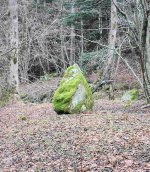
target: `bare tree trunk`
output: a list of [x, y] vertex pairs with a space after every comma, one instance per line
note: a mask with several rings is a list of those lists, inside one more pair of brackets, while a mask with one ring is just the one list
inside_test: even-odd
[[109, 44], [108, 55], [108, 60], [106, 69], [105, 74], [106, 79], [110, 79], [111, 75], [111, 71], [112, 65], [114, 54], [114, 50], [116, 41], [117, 25], [117, 10], [114, 4], [113, 3], [112, 1], [111, 4], [111, 22], [110, 20], [111, 25], [109, 33], [109, 42], [108, 46]]
[[99, 31], [101, 35], [102, 33], [102, 11], [100, 6], [99, 11]]
[[44, 0], [44, 8], [46, 8], [46, 0]]
[[[114, 51], [116, 42], [117, 26], [117, 11], [116, 7], [113, 2], [112, 0], [111, 3], [111, 19], [110, 23], [111, 25], [109, 33], [109, 39], [108, 46], [109, 44], [108, 55], [108, 59], [106, 68], [104, 72], [104, 76], [105, 80], [111, 80], [112, 78], [112, 71], [113, 63]], [[110, 86], [109, 91], [109, 99], [114, 99], [113, 85], [112, 81], [109, 85]]]
[[[111, 25], [109, 33], [109, 40], [108, 45], [109, 43], [108, 56], [107, 65], [105, 69], [102, 77], [100, 81], [94, 89], [93, 92], [95, 92], [97, 90], [104, 80], [108, 80], [107, 81], [111, 80], [112, 64], [113, 63], [114, 51], [116, 41], [117, 25], [117, 11], [116, 7], [112, 1], [111, 2], [111, 19], [110, 23]], [[108, 82], [110, 83], [110, 91], [109, 96], [110, 94], [109, 98], [111, 99], [114, 99], [113, 90], [112, 82]], [[113, 1], [116, 3], [116, 0]]]
[[148, 2], [144, 1], [141, 0], [141, 2], [143, 6], [144, 15], [142, 28], [141, 43], [141, 48], [140, 46], [141, 54], [140, 58], [141, 62], [141, 66], [143, 82], [143, 86], [146, 98], [148, 103], [150, 103], [150, 90], [149, 85], [150, 87], [149, 78], [150, 80], [149, 76], [150, 77], [148, 70], [149, 72], [149, 65], [148, 67], [149, 61], [150, 56], [148, 52], [149, 47], [150, 35], [148, 25], [149, 27], [149, 15]]
[[[75, 61], [75, 29], [73, 23], [71, 26], [71, 36], [70, 34], [71, 38], [71, 42], [70, 53], [70, 65], [73, 65]], [[71, 9], [71, 13], [74, 14], [75, 13], [74, 2], [73, 3]]]
[[11, 91], [15, 93], [18, 93], [19, 91], [19, 87], [18, 70], [18, 38], [18, 7], [17, 0], [9, 0], [10, 19], [10, 42], [12, 50], [10, 53], [10, 71], [8, 79], [9, 89]]
[[38, 7], [40, 3], [40, 0], [37, 0], [36, 3], [36, 14], [38, 11]]
[[145, 71], [145, 77], [146, 79], [145, 80], [147, 81], [143, 82], [144, 86], [145, 90], [146, 88], [145, 93], [147, 98], [147, 102], [150, 103], [150, 15], [148, 15], [147, 18], [147, 28], [144, 29], [147, 29], [146, 36], [146, 43], [145, 47], [146, 45], [145, 50], [146, 48], [145, 55], [143, 51], [143, 53], [145, 56], [144, 64], [145, 68], [144, 73]]
[[146, 50], [147, 54], [146, 65], [146, 70], [148, 82], [149, 89], [150, 91], [150, 14], [148, 17], [148, 23], [147, 34], [146, 41], [147, 47], [146, 45], [147, 52]]
[[[63, 69], [66, 69], [66, 62], [64, 52], [64, 35], [63, 30], [64, 32], [63, 23], [61, 22], [60, 32], [61, 46], [61, 57], [63, 61]], [[61, 2], [61, 14], [62, 16], [63, 8], [63, 0]]]
[[85, 52], [84, 51], [84, 41], [83, 28], [83, 20], [81, 18], [81, 53]]

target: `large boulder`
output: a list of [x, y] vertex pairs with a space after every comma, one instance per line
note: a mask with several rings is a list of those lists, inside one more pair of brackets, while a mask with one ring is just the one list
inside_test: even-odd
[[68, 114], [83, 112], [87, 111], [92, 110], [93, 106], [93, 102], [92, 93], [90, 88], [78, 65], [76, 64], [72, 66], [71, 66], [67, 69], [61, 82], [53, 97], [52, 101], [54, 109], [57, 113], [70, 113]]

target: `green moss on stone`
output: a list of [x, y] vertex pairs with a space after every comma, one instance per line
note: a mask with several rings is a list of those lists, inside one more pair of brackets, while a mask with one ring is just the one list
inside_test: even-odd
[[[89, 87], [87, 82], [80, 69], [76, 64], [75, 66], [71, 66], [67, 69], [61, 82], [53, 97], [52, 104], [53, 102], [54, 110], [58, 113], [74, 113], [79, 112], [79, 111], [84, 104], [85, 104], [87, 109], [90, 110], [92, 110], [93, 105], [93, 101], [92, 94], [90, 87]], [[86, 98], [82, 101], [72, 110], [69, 108], [71, 100], [75, 93], [79, 84], [80, 84], [85, 88], [86, 94]]]

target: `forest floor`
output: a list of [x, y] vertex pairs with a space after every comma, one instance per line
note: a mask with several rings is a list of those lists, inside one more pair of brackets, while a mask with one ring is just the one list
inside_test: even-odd
[[110, 101], [106, 99], [100, 99], [95, 101], [94, 111], [86, 114], [62, 115], [57, 115], [52, 108], [52, 104], [48, 103], [39, 104], [27, 103], [26, 104], [20, 101], [12, 103], [0, 109], [0, 172], [145, 172], [150, 172], [150, 107], [144, 107], [145, 101], [140, 101], [134, 102], [131, 106], [127, 106], [119, 100]]

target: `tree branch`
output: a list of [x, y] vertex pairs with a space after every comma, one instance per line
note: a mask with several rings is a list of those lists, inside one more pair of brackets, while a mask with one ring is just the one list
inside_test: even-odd
[[0, 58], [1, 57], [9, 53], [16, 48], [11, 48], [11, 49], [7, 51], [2, 54], [0, 54]]

